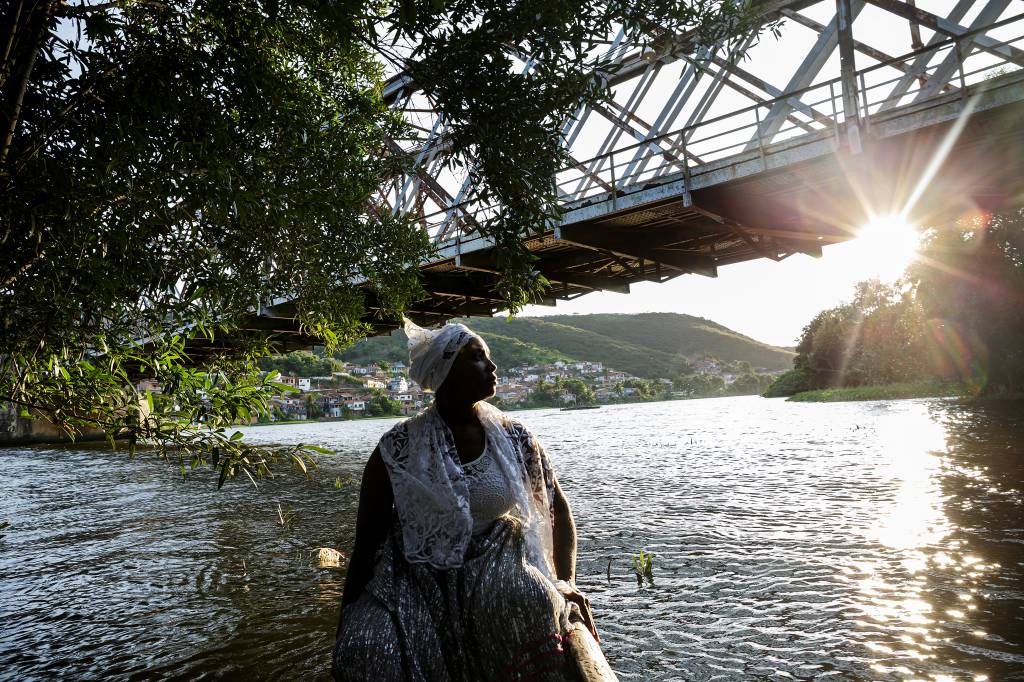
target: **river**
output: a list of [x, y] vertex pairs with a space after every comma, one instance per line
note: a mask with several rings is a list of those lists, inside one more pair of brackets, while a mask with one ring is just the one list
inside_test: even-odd
[[[545, 444], [576, 517], [579, 536], [578, 584], [591, 598], [609, 660], [623, 680], [833, 679], [840, 680], [1000, 680], [1024, 676], [1024, 412], [1021, 405], [967, 406], [944, 400], [809, 404], [745, 397], [611, 406], [588, 411], [539, 410], [517, 413]], [[322, 456], [315, 482], [286, 471], [254, 488], [239, 478], [217, 491], [214, 475], [204, 472], [182, 480], [176, 468], [144, 456], [132, 460], [102, 447], [24, 448], [0, 450], [0, 520], [11, 524], [0, 539], [0, 680], [71, 679], [325, 679], [345, 569], [319, 567], [310, 551], [320, 546], [351, 547], [361, 464], [393, 419], [249, 427], [246, 438], [261, 442], [313, 442], [336, 449], [337, 455]], [[637, 585], [630, 558], [641, 549], [653, 553], [653, 584]], [[277, 507], [295, 523], [281, 526]]]

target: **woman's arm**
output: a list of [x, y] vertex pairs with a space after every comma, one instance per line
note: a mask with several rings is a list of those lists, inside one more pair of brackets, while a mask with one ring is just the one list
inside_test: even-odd
[[556, 479], [554, 483], [553, 510], [553, 540], [554, 566], [557, 579], [573, 583], [575, 579], [576, 556], [577, 548], [575, 523], [568, 503]]
[[575, 523], [568, 502], [555, 478], [553, 501], [553, 542], [554, 566], [557, 579], [568, 583], [572, 589], [562, 594], [566, 599], [577, 604], [583, 617], [583, 623], [599, 643], [600, 638], [594, 624], [588, 601], [575, 587], [576, 555], [577, 548]]
[[355, 542], [348, 566], [341, 604], [342, 615], [339, 619], [338, 631], [340, 632], [345, 606], [354, 601], [361, 595], [372, 577], [376, 551], [386, 539], [392, 515], [393, 501], [393, 493], [388, 473], [383, 461], [378, 447], [374, 450], [365, 467], [362, 479], [357, 513]]

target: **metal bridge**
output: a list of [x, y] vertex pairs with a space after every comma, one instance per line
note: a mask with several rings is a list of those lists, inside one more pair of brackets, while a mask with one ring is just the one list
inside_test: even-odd
[[[562, 129], [573, 161], [555, 178], [564, 212], [561, 221], [527, 242], [539, 270], [552, 284], [543, 304], [600, 290], [627, 292], [634, 281], [663, 282], [686, 273], [715, 277], [720, 266], [763, 257], [778, 261], [798, 252], [818, 256], [824, 246], [853, 237], [855, 228], [879, 214], [899, 213], [917, 224], [1024, 202], [1024, 2], [1016, 0], [886, 0], [754, 0], [764, 23], [782, 18], [781, 37], [746, 38], [749, 59], [742, 60], [719, 45], [697, 45], [686, 34], [656, 43], [669, 46], [658, 51], [629, 42], [622, 33], [605, 37], [596, 62], [605, 66], [616, 94], [612, 103], [579, 110]], [[445, 122], [406, 74], [394, 73], [384, 94], [419, 133], [416, 139], [395, 142], [392, 149], [414, 159], [413, 170], [381, 189], [377, 205], [414, 215], [436, 244], [438, 257], [420, 265], [426, 297], [409, 314], [423, 324], [463, 315], [491, 315], [502, 308], [491, 242], [472, 229], [495, 208], [477, 201], [468, 173], [456, 174], [447, 146]], [[295, 331], [293, 305], [282, 301], [264, 308], [253, 327]], [[528, 55], [518, 58], [524, 71], [533, 67]]]

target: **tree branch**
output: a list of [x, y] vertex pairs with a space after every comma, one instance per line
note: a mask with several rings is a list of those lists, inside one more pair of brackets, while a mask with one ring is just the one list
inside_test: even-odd
[[[46, 0], [41, 9], [34, 7], [29, 22], [31, 29], [30, 43], [27, 49], [27, 61], [21, 73], [13, 100], [8, 108], [10, 115], [2, 147], [0, 147], [0, 167], [2, 167], [7, 158], [20, 117], [23, 100], [40, 46], [40, 39], [45, 30], [50, 11], [50, 2]], [[32, 26], [33, 19], [36, 23]]]
[[57, 15], [63, 18], [81, 17], [93, 12], [98, 12], [105, 11], [109, 9], [121, 8], [133, 5], [143, 5], [165, 10], [168, 8], [166, 4], [152, 0], [112, 0], [93, 5], [81, 5], [74, 7], [67, 7], [62, 9]]
[[8, 22], [9, 32], [4, 47], [3, 53], [0, 59], [0, 88], [5, 84], [10, 72], [9, 64], [9, 60], [21, 18], [22, 9], [24, 5], [24, 0], [19, 0], [16, 8], [12, 8], [12, 13]]
[[[52, 416], [52, 409], [36, 404], [17, 399], [11, 396], [0, 395], [0, 402], [7, 402], [44, 413], [48, 416]], [[89, 423], [101, 428], [120, 426], [115, 422], [103, 421], [93, 417], [87, 417], [68, 412], [67, 416], [72, 419], [85, 423]]]

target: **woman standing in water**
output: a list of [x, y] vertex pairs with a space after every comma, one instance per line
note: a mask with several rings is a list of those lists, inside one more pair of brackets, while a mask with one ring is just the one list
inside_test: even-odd
[[410, 377], [424, 388], [435, 391], [435, 404], [392, 428], [381, 439], [366, 465], [361, 487], [355, 541], [344, 590], [332, 670], [337, 680], [481, 681], [486, 680], [615, 680], [596, 644], [597, 635], [587, 599], [575, 588], [576, 533], [571, 511], [541, 446], [526, 428], [483, 400], [495, 392], [496, 368], [482, 339], [463, 325], [449, 325], [432, 332], [405, 321], [411, 356]]

